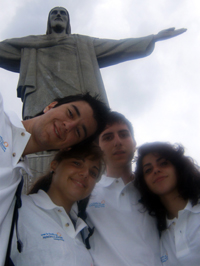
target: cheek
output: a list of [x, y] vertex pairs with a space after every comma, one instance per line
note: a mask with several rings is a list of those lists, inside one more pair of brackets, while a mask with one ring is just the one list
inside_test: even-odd
[[91, 192], [96, 184], [96, 180], [94, 179], [90, 179], [88, 183], [88, 190]]
[[144, 179], [144, 181], [147, 187], [151, 190], [151, 184], [150, 180], [151, 180], [149, 176], [145, 176]]

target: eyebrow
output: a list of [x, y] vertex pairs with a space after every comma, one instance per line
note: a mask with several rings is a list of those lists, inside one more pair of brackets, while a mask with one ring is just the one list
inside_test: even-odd
[[150, 166], [151, 164], [152, 163], [148, 163], [144, 165], [143, 166], [144, 169], [146, 166]]
[[123, 130], [120, 130], [116, 133], [121, 133], [126, 132], [130, 133], [130, 131], [126, 129], [121, 129]]
[[[72, 106], [74, 109], [78, 117], [82, 117], [81, 116], [80, 112], [76, 105], [71, 104], [73, 105]], [[87, 136], [87, 130], [85, 126], [86, 125], [82, 125], [82, 126], [84, 133], [85, 139]]]
[[102, 137], [113, 134], [113, 132], [108, 132], [104, 134], [103, 133]]
[[92, 167], [96, 169], [99, 171], [99, 168], [95, 166]]
[[[158, 157], [160, 158], [156, 159], [156, 162], [158, 162], [163, 159], [166, 159], [163, 157]], [[143, 168], [146, 166], [150, 166], [151, 164], [152, 163], [148, 163], [144, 165], [143, 164]]]
[[78, 107], [72, 104], [72, 106], [79, 117], [81, 116], [80, 113], [79, 109], [77, 108]]
[[[91, 167], [94, 168], [98, 170], [99, 173], [99, 168], [96, 166]], [[85, 158], [78, 158], [81, 160], [84, 162], [85, 162]]]

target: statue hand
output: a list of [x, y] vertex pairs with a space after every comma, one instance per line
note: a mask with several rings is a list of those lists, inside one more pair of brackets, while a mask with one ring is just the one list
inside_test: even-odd
[[184, 28], [183, 28], [175, 30], [175, 28], [169, 28], [164, 30], [163, 30], [158, 33], [159, 34], [154, 35], [154, 41], [157, 42], [155, 41], [160, 41], [175, 37], [185, 32], [186, 31], [188, 30]]

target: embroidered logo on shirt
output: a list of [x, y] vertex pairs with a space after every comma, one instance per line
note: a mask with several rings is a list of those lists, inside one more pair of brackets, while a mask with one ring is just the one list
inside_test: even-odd
[[9, 146], [7, 142], [3, 140], [2, 136], [0, 136], [0, 146], [5, 153], [7, 147]]
[[42, 238], [45, 239], [52, 238], [54, 240], [59, 240], [64, 241], [64, 240], [60, 233], [58, 232], [57, 234], [51, 233], [47, 233], [41, 234]]
[[167, 254], [163, 256], [161, 256], [161, 262], [163, 263], [167, 261], [168, 259], [168, 254]]
[[105, 200], [100, 201], [102, 202], [94, 202], [89, 204], [89, 207], [102, 208], [106, 207], [105, 206]]

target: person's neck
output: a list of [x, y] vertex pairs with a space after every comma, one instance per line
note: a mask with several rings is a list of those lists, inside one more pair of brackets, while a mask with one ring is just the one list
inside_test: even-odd
[[187, 200], [185, 200], [179, 195], [178, 191], [175, 191], [167, 195], [161, 196], [160, 199], [162, 203], [165, 207], [167, 211], [167, 218], [169, 219], [178, 218], [178, 213], [179, 211], [184, 209], [187, 203]]
[[[33, 153], [39, 152], [45, 150], [42, 146], [39, 146], [36, 142], [35, 140], [34, 142], [34, 137], [35, 136], [31, 135], [27, 144], [23, 152], [22, 156], [23, 156]], [[28, 133], [32, 134], [33, 120], [37, 119], [37, 117], [33, 118], [28, 120], [22, 121], [22, 123], [25, 129]]]
[[52, 32], [51, 35], [57, 37], [66, 36], [67, 35], [64, 28], [59, 26], [52, 28]]
[[47, 193], [50, 198], [51, 198], [52, 202], [58, 206], [62, 206], [65, 210], [68, 215], [69, 215], [71, 209], [73, 204], [75, 203], [73, 202], [72, 202], [67, 199], [63, 201], [63, 199], [61, 198], [59, 193], [55, 193], [55, 192], [51, 185]]
[[116, 167], [107, 165], [106, 168], [106, 172], [107, 176], [117, 178], [121, 177], [124, 183], [125, 184], [126, 184], [133, 180], [134, 174], [133, 176], [132, 170], [131, 163], [125, 166]]

